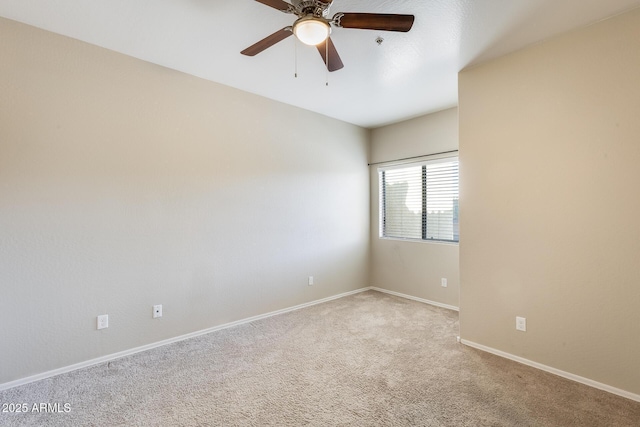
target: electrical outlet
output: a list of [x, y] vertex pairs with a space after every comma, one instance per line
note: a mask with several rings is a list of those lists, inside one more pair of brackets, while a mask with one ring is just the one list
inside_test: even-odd
[[153, 318], [157, 318], [162, 317], [162, 305], [154, 305], [153, 308]]
[[308, 285], [310, 286], [314, 285], [314, 278], [313, 276], [309, 276], [308, 279]]
[[516, 330], [523, 331], [523, 332], [526, 331], [526, 318], [522, 317], [516, 317]]
[[447, 278], [441, 278], [441, 285], [442, 287], [446, 287], [448, 286], [447, 282]]
[[109, 324], [108, 317], [108, 315], [100, 315], [98, 316], [97, 317], [97, 327], [98, 331], [100, 329], [108, 328]]

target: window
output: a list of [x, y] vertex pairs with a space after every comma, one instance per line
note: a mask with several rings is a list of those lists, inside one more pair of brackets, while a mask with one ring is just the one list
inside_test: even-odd
[[379, 168], [380, 230], [380, 237], [452, 242], [459, 242], [458, 204], [459, 198], [458, 157], [449, 157], [431, 161]]

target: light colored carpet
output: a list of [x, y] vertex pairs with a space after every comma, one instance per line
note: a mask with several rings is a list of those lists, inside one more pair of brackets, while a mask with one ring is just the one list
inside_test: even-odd
[[0, 393], [0, 402], [29, 403], [70, 403], [69, 413], [0, 414], [0, 425], [129, 426], [504, 426], [640, 426], [640, 404], [495, 356], [457, 344], [458, 315], [454, 312], [372, 291], [348, 297], [191, 339], [9, 390]]

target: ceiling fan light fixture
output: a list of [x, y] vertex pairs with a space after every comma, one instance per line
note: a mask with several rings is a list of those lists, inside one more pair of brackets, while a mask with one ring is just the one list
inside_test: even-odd
[[293, 32], [302, 43], [309, 45], [317, 45], [325, 41], [329, 37], [331, 30], [330, 25], [325, 21], [312, 17], [303, 17], [296, 21], [293, 26]]

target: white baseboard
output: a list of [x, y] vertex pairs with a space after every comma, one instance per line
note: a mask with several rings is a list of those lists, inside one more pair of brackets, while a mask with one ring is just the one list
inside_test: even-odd
[[461, 338], [460, 342], [465, 345], [524, 364], [559, 376], [580, 383], [617, 395], [636, 401], [640, 402], [640, 395], [633, 393], [605, 384], [583, 377], [564, 371], [536, 362], [499, 350], [479, 344]]
[[370, 286], [359, 289], [343, 293], [336, 295], [286, 308], [224, 324], [182, 335], [172, 338], [111, 354], [89, 360], [16, 380], [0, 384], [0, 391], [16, 387], [62, 374], [81, 369], [127, 356], [173, 343], [206, 334], [273, 316], [290, 312], [311, 306], [370, 290]]
[[459, 311], [458, 307], [429, 300], [417, 297], [388, 290], [381, 288], [374, 287], [370, 287], [369, 289], [384, 293], [390, 294], [396, 296], [420, 302], [439, 307], [455, 311]]
[[[366, 291], [372, 290], [456, 311], [460, 311], [457, 307], [428, 300], [376, 287], [367, 287], [347, 292], [287, 308], [239, 320], [198, 331], [108, 355], [16, 380], [0, 384], [0, 391], [23, 385], [65, 373], [88, 367], [120, 358], [187, 339], [277, 315], [286, 313]], [[495, 349], [463, 339], [460, 339], [462, 344], [490, 353], [557, 375], [592, 387], [636, 401], [640, 402], [640, 395], [620, 389], [586, 378]]]

